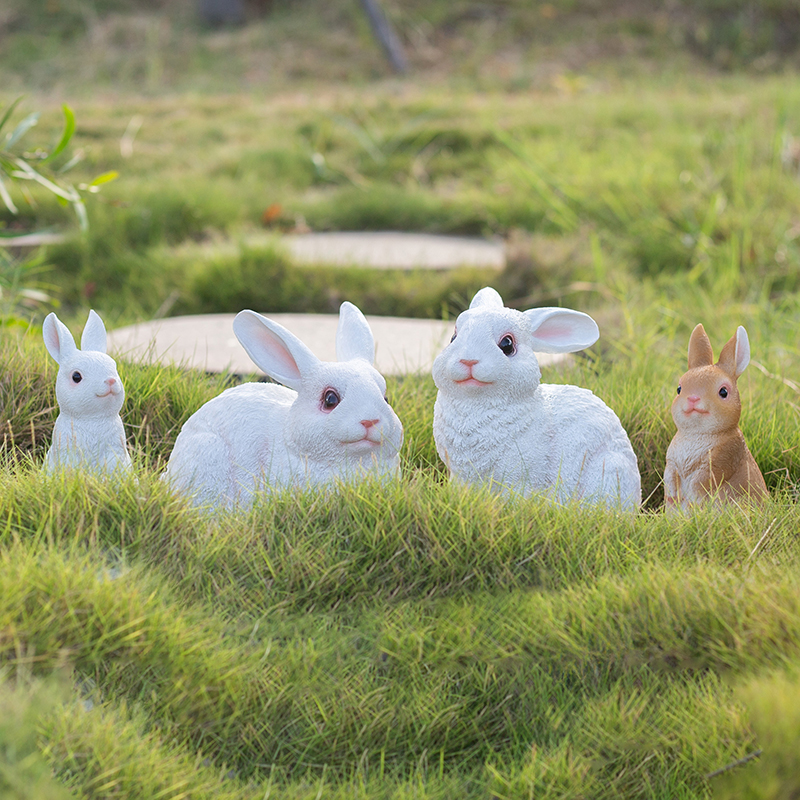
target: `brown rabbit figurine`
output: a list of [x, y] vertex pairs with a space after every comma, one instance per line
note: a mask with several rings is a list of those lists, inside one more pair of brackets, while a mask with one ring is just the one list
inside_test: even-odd
[[672, 406], [672, 415], [678, 430], [668, 447], [664, 478], [667, 509], [679, 505], [685, 510], [693, 503], [703, 503], [715, 496], [721, 501], [744, 499], [761, 502], [768, 496], [765, 482], [738, 426], [741, 410], [741, 403], [736, 381], [750, 362], [749, 338], [744, 328], [739, 326], [736, 333], [723, 347], [718, 362], [714, 365], [711, 343], [701, 323], [691, 333], [688, 352], [688, 371], [681, 377]]

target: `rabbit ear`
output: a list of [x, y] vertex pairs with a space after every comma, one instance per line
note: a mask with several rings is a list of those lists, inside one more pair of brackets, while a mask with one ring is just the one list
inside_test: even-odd
[[373, 364], [375, 348], [373, 335], [366, 319], [360, 310], [350, 302], [345, 301], [341, 304], [335, 344], [338, 361], [346, 361], [357, 358], [365, 359], [369, 364]]
[[502, 298], [498, 292], [491, 287], [485, 287], [476, 293], [471, 302], [469, 308], [471, 309], [484, 306], [489, 307], [504, 307]]
[[688, 367], [691, 369], [698, 367], [713, 365], [713, 354], [711, 344], [702, 324], [698, 324], [694, 329], [690, 337], [688, 352]]
[[750, 349], [748, 336], [744, 327], [739, 326], [736, 333], [726, 344], [721, 351], [718, 366], [734, 378], [738, 378], [744, 371], [748, 365], [750, 360]]
[[282, 326], [251, 310], [243, 310], [235, 318], [233, 324], [234, 333], [254, 363], [262, 369], [266, 374], [287, 387], [297, 390], [301, 387], [303, 377], [313, 370], [320, 361], [297, 337]]
[[77, 349], [73, 338], [70, 332], [62, 322], [57, 318], [56, 314], [51, 312], [45, 319], [43, 326], [43, 335], [45, 346], [49, 353], [59, 365], [70, 357]]
[[81, 338], [81, 350], [87, 351], [95, 351], [103, 353], [107, 353], [107, 339], [106, 330], [101, 318], [96, 312], [90, 310], [88, 319]]
[[599, 330], [595, 321], [588, 315], [571, 309], [553, 308], [537, 308], [523, 312], [530, 323], [533, 335], [533, 349], [538, 352], [551, 353], [559, 353], [574, 352], [588, 347], [596, 342], [599, 337]]

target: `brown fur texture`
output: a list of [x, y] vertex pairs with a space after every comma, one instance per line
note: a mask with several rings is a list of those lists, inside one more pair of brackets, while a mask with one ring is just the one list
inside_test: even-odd
[[749, 362], [749, 344], [745, 329], [741, 326], [723, 348], [718, 362], [714, 364], [711, 344], [702, 325], [698, 323], [689, 339], [688, 370], [680, 379], [678, 392], [672, 405], [672, 416], [678, 430], [667, 449], [665, 476], [665, 501], [668, 509], [679, 506], [685, 509], [696, 503], [736, 501], [762, 502], [768, 495], [765, 482], [738, 426], [741, 410], [737, 381]]

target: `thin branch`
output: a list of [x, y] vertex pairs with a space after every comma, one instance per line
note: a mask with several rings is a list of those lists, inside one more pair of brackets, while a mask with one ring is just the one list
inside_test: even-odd
[[758, 749], [752, 753], [704, 776], [705, 779], [711, 779], [746, 763], [759, 757], [762, 753], [762, 749]]

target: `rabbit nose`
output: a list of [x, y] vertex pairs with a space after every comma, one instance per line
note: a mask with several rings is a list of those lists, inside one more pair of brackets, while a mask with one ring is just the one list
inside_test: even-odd
[[691, 395], [686, 398], [688, 402], [692, 404], [696, 403], [701, 399], [700, 396], [695, 395]]
[[110, 387], [114, 386], [116, 383], [116, 378], [110, 377], [105, 380], [105, 383]]
[[367, 430], [379, 423], [379, 419], [372, 419], [370, 420], [362, 420], [361, 423], [365, 428]]
[[460, 362], [464, 364], [466, 366], [471, 367], [478, 363], [478, 360], [474, 360], [460, 359]]

